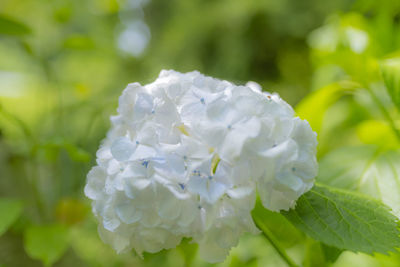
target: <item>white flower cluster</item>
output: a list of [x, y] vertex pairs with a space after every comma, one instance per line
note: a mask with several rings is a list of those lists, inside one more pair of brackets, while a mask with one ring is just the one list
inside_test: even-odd
[[198, 72], [182, 73], [171, 71], [162, 71], [156, 82], [143, 86], [137, 83], [129, 84], [119, 99], [118, 115], [111, 118], [112, 127], [97, 154], [97, 165], [89, 172], [85, 193], [93, 202], [93, 211], [100, 220], [99, 231], [103, 240], [111, 245], [119, 252], [134, 248], [139, 255], [144, 251], [155, 252], [177, 246], [183, 237], [190, 238], [199, 245], [200, 256], [211, 263], [224, 260], [231, 247], [237, 245], [239, 237], [245, 232], [258, 233], [250, 213], [254, 207], [257, 190], [265, 207], [273, 211], [286, 210], [294, 206], [298, 197], [311, 188], [317, 172], [316, 151], [316, 136], [307, 122], [295, 117], [292, 108], [277, 95], [262, 92], [256, 83], [249, 83], [245, 86], [237, 86], [229, 82], [207, 77]]

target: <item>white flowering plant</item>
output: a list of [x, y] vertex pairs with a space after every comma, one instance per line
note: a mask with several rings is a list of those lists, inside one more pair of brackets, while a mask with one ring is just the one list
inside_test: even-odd
[[[400, 186], [400, 1], [316, 1], [186, 1], [115, 0], [99, 1], [59, 0], [55, 1], [6, 1], [0, 3], [0, 52], [2, 56], [0, 77], [0, 266], [82, 266], [189, 267], [322, 266], [400, 266], [399, 248]], [[183, 73], [164, 71], [158, 76], [161, 65], [181, 70], [196, 69], [236, 83], [207, 77], [197, 72]], [[130, 85], [122, 92], [127, 82], [141, 81]]]
[[[243, 86], [205, 76], [196, 71], [187, 73], [163, 70], [154, 82], [143, 86], [138, 83], [129, 84], [120, 97], [117, 116], [111, 117], [111, 128], [97, 152], [97, 165], [88, 172], [85, 195], [92, 200], [92, 209], [99, 221], [98, 227], [100, 236], [104, 242], [110, 244], [118, 253], [133, 250], [140, 256], [145, 252], [153, 253], [176, 247], [185, 238], [199, 245], [199, 254], [202, 259], [211, 263], [224, 261], [232, 247], [236, 246], [244, 233], [263, 233], [289, 265], [295, 266], [294, 262], [277, 243], [267, 226], [263, 212], [280, 212], [299, 229], [339, 251], [348, 250], [367, 252], [386, 252], [400, 244], [394, 216], [372, 200], [329, 187], [314, 184], [318, 171], [316, 156], [317, 136], [307, 121], [300, 119], [289, 105], [277, 95], [262, 91], [258, 84], [250, 82]], [[357, 241], [362, 239], [368, 242], [377, 241], [375, 246], [365, 246]], [[378, 241], [387, 236], [391, 242], [383, 244]], [[257, 197], [262, 207], [255, 209]]]

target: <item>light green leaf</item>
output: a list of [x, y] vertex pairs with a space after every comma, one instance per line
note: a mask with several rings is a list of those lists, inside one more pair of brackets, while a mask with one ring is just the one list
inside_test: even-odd
[[0, 14], [0, 35], [8, 35], [17, 36], [26, 35], [31, 33], [31, 29], [26, 25], [12, 18], [10, 18]]
[[297, 227], [311, 237], [328, 245], [341, 249], [372, 254], [375, 252], [386, 254], [396, 248], [400, 247], [400, 240], [397, 219], [384, 205], [374, 199], [350, 192], [319, 185], [317, 185], [311, 190], [302, 196], [297, 202], [296, 208], [282, 213], [288, 219]]
[[343, 95], [346, 91], [353, 90], [356, 84], [348, 82], [340, 82], [330, 84], [318, 90], [313, 92], [306, 97], [297, 105], [295, 109], [298, 116], [302, 119], [307, 120], [310, 124], [313, 130], [319, 133], [322, 126], [323, 119], [326, 111], [329, 107]]
[[393, 59], [388, 59], [384, 61], [381, 65], [381, 69], [383, 78], [388, 92], [397, 108], [400, 109], [400, 58], [391, 58]]
[[305, 250], [303, 262], [302, 261], [304, 267], [316, 267], [314, 266], [323, 267], [328, 267], [324, 254], [322, 250], [321, 243], [310, 238], [305, 239]]
[[8, 199], [4, 198], [0, 198], [0, 215], [1, 213], [0, 220], [0, 236], [7, 231], [9, 227], [13, 224], [20, 215], [22, 211], [23, 207], [22, 202], [18, 200]]
[[32, 226], [26, 229], [24, 236], [24, 246], [27, 253], [31, 258], [41, 260], [45, 266], [50, 266], [58, 260], [64, 253], [68, 247], [69, 243], [68, 236], [68, 232], [66, 227], [62, 225], [56, 225], [36, 226]]
[[381, 201], [392, 209], [393, 214], [400, 218], [400, 152], [396, 150], [385, 151], [380, 149], [376, 146], [370, 145], [346, 147], [335, 150], [324, 157], [320, 162], [320, 169], [318, 177], [318, 181], [324, 184], [365, 194]]
[[193, 243], [190, 243], [190, 240], [186, 238], [185, 239], [184, 238], [178, 247], [177, 247], [180, 252], [181, 252], [185, 262], [185, 266], [191, 266], [195, 258], [198, 248], [197, 244]]
[[384, 121], [374, 120], [366, 120], [357, 125], [356, 129], [357, 135], [361, 142], [365, 144], [374, 144], [378, 145], [383, 148], [399, 148], [400, 144], [397, 138], [389, 124]]

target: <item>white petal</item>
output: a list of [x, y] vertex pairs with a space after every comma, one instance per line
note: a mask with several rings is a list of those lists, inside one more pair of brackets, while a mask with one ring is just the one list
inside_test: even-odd
[[203, 199], [209, 203], [213, 203], [217, 201], [225, 192], [227, 188], [226, 185], [209, 179], [207, 178], [196, 176], [194, 176], [190, 178], [188, 185], [188, 190], [192, 192], [192, 193], [196, 193], [200, 195]]
[[111, 153], [116, 160], [121, 161], [125, 161], [129, 159], [130, 157], [134, 152], [136, 148], [136, 145], [131, 142], [128, 137], [121, 137], [117, 139], [116, 139], [111, 146]]
[[288, 187], [294, 191], [298, 191], [301, 190], [304, 185], [304, 183], [300, 178], [293, 174], [288, 171], [289, 172], [284, 172], [280, 174], [277, 178], [277, 182]]
[[208, 201], [210, 203], [215, 203], [226, 191], [227, 187], [225, 184], [213, 181], [209, 181], [208, 188], [208, 194], [206, 197], [206, 201]]
[[177, 222], [180, 227], [186, 227], [190, 225], [199, 215], [199, 210], [196, 204], [192, 201], [189, 200], [182, 203], [181, 212], [181, 216]]
[[111, 245], [118, 253], [124, 250], [128, 247], [130, 243], [129, 240], [129, 236], [119, 234], [111, 232], [105, 229], [100, 225], [99, 224], [98, 230], [100, 238], [106, 243], [111, 244]]
[[97, 166], [92, 168], [88, 174], [87, 179], [87, 183], [84, 189], [85, 195], [89, 198], [95, 200], [101, 198], [104, 188], [106, 178], [106, 174], [102, 168]]
[[297, 156], [296, 151], [297, 153], [297, 146], [296, 144], [293, 140], [289, 139], [259, 154], [261, 155], [268, 158], [286, 158], [286, 155], [292, 159], [290, 160], [294, 160]]
[[153, 227], [157, 226], [161, 223], [161, 219], [157, 213], [152, 207], [151, 205], [148, 205], [147, 209], [146, 209], [144, 214], [143, 212], [142, 220], [140, 220], [140, 222], [143, 226], [148, 227]]
[[124, 203], [119, 204], [115, 207], [116, 211], [116, 213], [121, 220], [123, 222], [127, 224], [131, 224], [136, 222], [140, 220], [142, 216], [142, 211], [136, 209], [133, 202], [129, 201]]
[[159, 197], [159, 201], [158, 212], [159, 216], [165, 219], [172, 220], [176, 219], [180, 214], [180, 201], [174, 197], [174, 195], [166, 189], [162, 189], [158, 191]]
[[127, 197], [133, 199], [137, 198], [146, 191], [151, 191], [151, 181], [148, 179], [126, 178], [128, 179], [123, 180], [125, 181], [125, 193]]
[[116, 173], [121, 171], [122, 166], [120, 162], [115, 159], [112, 159], [108, 161], [107, 168], [107, 173], [108, 175], [112, 175], [116, 174]]
[[193, 193], [198, 194], [201, 196], [206, 197], [208, 194], [207, 186], [207, 182], [208, 182], [206, 178], [203, 178], [198, 176], [194, 176], [192, 177], [191, 177], [188, 183], [188, 190]]
[[223, 248], [219, 246], [214, 242], [210, 242], [206, 243], [200, 243], [199, 246], [199, 254], [202, 259], [210, 263], [216, 263], [221, 262], [225, 260], [229, 252], [230, 248]]
[[245, 143], [248, 139], [256, 137], [259, 133], [261, 128], [261, 124], [259, 119], [253, 117], [247, 121], [235, 124], [232, 129], [228, 132], [220, 150], [221, 157], [229, 162], [233, 163], [236, 158], [241, 154], [243, 147]]
[[135, 151], [131, 157], [130, 160], [139, 160], [151, 158], [156, 156], [157, 154], [156, 150], [152, 147], [144, 145], [138, 145]]
[[151, 95], [142, 93], [138, 93], [134, 108], [134, 116], [139, 119], [145, 118], [144, 117], [144, 115], [148, 114], [152, 114], [151, 113], [153, 109], [153, 99]]
[[241, 199], [250, 195], [250, 194], [254, 194], [254, 188], [250, 186], [246, 186], [244, 187], [240, 187], [228, 190], [227, 193], [231, 198], [240, 199]]
[[218, 245], [222, 248], [229, 249], [237, 245], [239, 237], [241, 233], [240, 229], [238, 232], [238, 229], [234, 230], [227, 226], [223, 226], [220, 230], [219, 228], [215, 236], [215, 239]]
[[102, 215], [103, 217], [103, 224], [104, 228], [108, 230], [113, 232], [120, 224], [120, 221], [116, 217], [112, 206], [106, 206], [104, 210]]

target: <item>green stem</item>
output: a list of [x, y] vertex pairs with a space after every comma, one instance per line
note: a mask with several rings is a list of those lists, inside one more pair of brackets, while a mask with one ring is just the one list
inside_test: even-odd
[[268, 228], [260, 219], [253, 215], [253, 219], [256, 225], [263, 233], [264, 237], [266, 237], [266, 238], [279, 254], [284, 261], [286, 262], [289, 267], [298, 267], [298, 265], [288, 256], [283, 248], [280, 244], [279, 242]]

